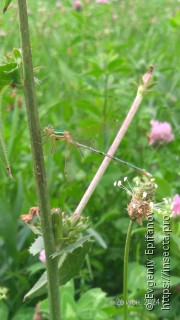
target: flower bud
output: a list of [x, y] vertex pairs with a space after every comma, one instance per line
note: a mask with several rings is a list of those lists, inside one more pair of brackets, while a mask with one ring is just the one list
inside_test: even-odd
[[62, 220], [62, 213], [61, 209], [57, 208], [53, 209], [51, 213], [52, 221], [53, 231], [55, 243], [56, 246], [60, 245], [60, 244], [62, 240], [62, 229], [63, 225]]
[[143, 75], [142, 78], [143, 84], [147, 87], [152, 83], [153, 75], [152, 77], [153, 68], [152, 64], [149, 68], [148, 72]]

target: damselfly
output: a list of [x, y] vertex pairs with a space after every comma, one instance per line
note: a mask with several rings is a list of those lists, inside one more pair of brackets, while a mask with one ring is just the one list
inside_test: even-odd
[[105, 157], [107, 157], [115, 161], [123, 164], [126, 166], [135, 170], [143, 175], [150, 177], [153, 176], [145, 170], [138, 167], [130, 163], [111, 155], [97, 149], [95, 149], [91, 147], [80, 143], [75, 140], [74, 140], [69, 131], [64, 130], [60, 130], [54, 129], [52, 125], [49, 124], [44, 130], [45, 134], [49, 135], [50, 137], [53, 141], [54, 143], [57, 139], [58, 140], [64, 141], [70, 144], [75, 146], [82, 155], [81, 148], [82, 148], [86, 149], [94, 153], [99, 154]]

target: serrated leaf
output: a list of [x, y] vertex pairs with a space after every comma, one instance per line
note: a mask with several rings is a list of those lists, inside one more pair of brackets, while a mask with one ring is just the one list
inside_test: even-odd
[[6, 0], [4, 4], [3, 11], [4, 14], [7, 10], [9, 6], [12, 1], [13, 0]]
[[[60, 258], [58, 263], [59, 275], [59, 281], [60, 285], [63, 285], [79, 273], [80, 270], [84, 261], [86, 255], [90, 250], [93, 242], [90, 237], [84, 237], [79, 240], [79, 246], [70, 252], [63, 253]], [[25, 300], [31, 296], [32, 297], [38, 296], [46, 292], [47, 290], [47, 274], [46, 270], [43, 274], [30, 291], [25, 295], [24, 300]]]
[[29, 249], [30, 254], [35, 255], [41, 252], [42, 249], [44, 249], [44, 243], [43, 238], [44, 237], [40, 236], [39, 237], [35, 239], [35, 240], [31, 245]]
[[85, 237], [84, 237], [78, 240], [77, 241], [70, 244], [64, 247], [60, 250], [52, 255], [53, 258], [64, 253], [72, 253], [76, 248], [81, 247], [86, 240], [90, 240], [88, 239], [91, 237], [87, 236]]

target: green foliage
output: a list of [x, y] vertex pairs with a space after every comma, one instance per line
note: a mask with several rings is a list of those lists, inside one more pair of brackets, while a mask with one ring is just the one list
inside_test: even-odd
[[[96, 288], [88, 290], [87, 292], [82, 295], [77, 302], [74, 297], [75, 293], [74, 288], [72, 282], [68, 282], [66, 285], [61, 287], [60, 292], [61, 297], [62, 315], [62, 319], [67, 320], [83, 320], [87, 319], [91, 320], [92, 319], [101, 320], [112, 319], [111, 315], [113, 310], [115, 313], [115, 308], [109, 312], [110, 306], [111, 305], [110, 300], [106, 297], [106, 293], [101, 290], [100, 288]], [[44, 313], [48, 314], [48, 301], [47, 299], [40, 303], [40, 311]]]
[[180, 10], [177, 10], [174, 16], [171, 16], [169, 19], [171, 25], [176, 28], [180, 26]]
[[33, 318], [34, 313], [34, 309], [33, 308], [29, 308], [27, 307], [25, 308], [20, 308], [16, 314], [12, 319], [13, 320], [32, 320]]
[[21, 59], [21, 55], [20, 50], [16, 49], [15, 48], [12, 55], [7, 55], [3, 64], [0, 65], [0, 92], [5, 86], [9, 85], [7, 86], [11, 85], [13, 87], [17, 87], [15, 86], [21, 85], [21, 77], [20, 73]]
[[[71, 244], [66, 247], [65, 247], [57, 254], [61, 257], [59, 257], [58, 267], [59, 273], [59, 281], [61, 285], [65, 284], [65, 283], [78, 274], [81, 268], [84, 261], [86, 255], [90, 250], [92, 245], [92, 241], [90, 237], [88, 236], [89, 237], [84, 237]], [[29, 298], [31, 296], [35, 296], [40, 295], [45, 292], [46, 292], [47, 278], [47, 273], [46, 270], [37, 282], [29, 292], [25, 295], [25, 299]]]
[[7, 10], [9, 6], [12, 1], [13, 0], [5, 0], [4, 5], [3, 12], [4, 14]]
[[8, 319], [8, 308], [6, 304], [2, 301], [0, 301], [0, 315], [1, 319], [6, 320]]
[[40, 236], [39, 237], [35, 239], [35, 240], [31, 245], [29, 249], [30, 254], [35, 255], [41, 252], [42, 249], [44, 249], [44, 243], [43, 238], [44, 237]]

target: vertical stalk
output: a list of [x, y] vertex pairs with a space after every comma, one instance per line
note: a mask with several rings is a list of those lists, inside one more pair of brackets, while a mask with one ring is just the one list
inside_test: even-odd
[[108, 94], [108, 81], [109, 75], [107, 70], [105, 75], [104, 90], [104, 98], [103, 113], [103, 120], [104, 122], [107, 121], [107, 110]]
[[107, 125], [106, 123], [107, 119], [107, 115], [108, 99], [108, 81], [109, 75], [107, 70], [105, 76], [104, 93], [104, 98], [103, 113], [104, 129], [104, 147], [106, 147], [107, 141]]
[[128, 260], [129, 256], [130, 242], [132, 230], [133, 222], [131, 219], [130, 221], [127, 234], [125, 246], [124, 260], [124, 264], [123, 281], [123, 291], [124, 309], [124, 320], [128, 320], [128, 287], [127, 283], [128, 277]]
[[34, 169], [36, 181], [37, 193], [41, 216], [41, 222], [46, 254], [47, 275], [48, 281], [48, 290], [50, 313], [50, 320], [60, 320], [60, 303], [58, 285], [58, 261], [50, 257], [53, 252], [55, 252], [55, 248], [50, 209], [49, 197], [47, 187], [42, 145], [39, 120], [36, 99], [33, 69], [31, 50], [28, 21], [26, 0], [18, 0], [19, 20], [22, 50], [23, 70], [24, 91], [26, 103], [28, 121], [33, 159]]

